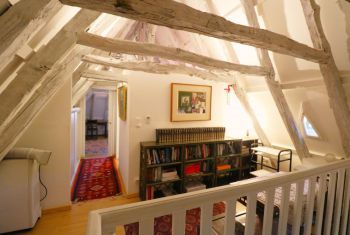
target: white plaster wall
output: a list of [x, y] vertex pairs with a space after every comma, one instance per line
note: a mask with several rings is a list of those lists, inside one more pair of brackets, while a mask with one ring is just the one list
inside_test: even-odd
[[48, 189], [48, 194], [46, 199], [42, 203], [42, 207], [45, 209], [70, 204], [70, 144], [71, 100], [71, 83], [69, 79], [64, 85], [50, 101], [44, 109], [40, 113], [17, 143], [15, 147], [30, 147], [49, 150], [53, 152], [52, 153], [49, 164], [41, 167], [41, 176], [42, 180]]
[[[250, 135], [255, 135], [248, 118], [234, 97], [231, 97], [231, 105], [227, 105], [227, 95], [223, 88], [227, 88], [227, 84], [207, 81], [182, 75], [158, 75], [139, 72], [130, 72], [126, 75], [128, 79], [128, 116], [126, 122], [121, 121], [120, 124], [119, 158], [123, 179], [126, 185], [126, 189], [128, 193], [133, 193], [138, 192], [139, 160], [140, 156], [140, 151], [139, 146], [141, 141], [155, 141], [155, 128], [174, 128], [216, 126], [226, 126], [226, 135], [241, 138], [246, 134], [248, 128]], [[170, 122], [170, 105], [171, 83], [179, 83], [199, 84], [212, 86], [212, 112], [210, 121]], [[128, 138], [124, 134], [129, 128], [130, 134]], [[145, 119], [148, 114], [151, 118], [149, 122]], [[128, 168], [128, 174], [126, 177], [126, 173]]]
[[293, 148], [293, 145], [288, 133], [281, 118], [277, 108], [271, 95], [268, 91], [264, 92], [252, 92], [248, 93], [249, 101], [259, 122], [260, 125], [265, 132], [272, 145], [284, 147]]
[[[349, 70], [350, 63], [349, 56], [349, 49], [350, 41], [349, 37], [350, 31], [350, 4], [344, 0], [318, 0], [317, 2], [321, 9], [321, 18], [322, 26], [327, 38], [331, 45], [332, 53], [335, 59], [337, 65], [340, 70]], [[280, 0], [264, 0], [258, 9], [262, 16], [267, 29], [287, 36], [297, 41], [313, 47], [303, 12], [300, 1]], [[281, 81], [285, 82], [289, 82], [297, 80], [306, 80], [312, 78], [320, 78], [320, 73], [318, 64], [276, 53], [272, 53], [275, 64]]]
[[325, 87], [315, 87], [311, 89], [302, 88], [300, 89], [286, 90], [285, 93], [289, 106], [295, 119], [301, 127], [300, 112], [302, 103], [304, 103], [304, 111], [314, 126], [320, 133], [322, 139], [317, 139], [306, 137], [305, 140], [310, 151], [314, 153], [322, 156], [328, 153], [333, 153], [338, 156], [344, 156], [344, 153], [342, 149], [340, 134], [334, 118], [333, 112], [330, 107], [328, 101], [328, 96]]
[[[284, 91], [289, 107], [297, 124], [302, 131], [300, 115], [302, 102], [304, 104], [306, 114], [311, 120], [320, 133], [322, 138], [321, 140], [305, 137], [305, 140], [310, 152], [322, 156], [327, 153], [333, 153], [338, 156], [343, 156], [344, 154], [342, 149], [339, 131], [336, 125], [333, 113], [328, 104], [328, 97], [324, 87], [318, 87], [310, 89], [294, 89]], [[269, 92], [251, 92], [249, 95], [249, 100], [255, 111], [255, 114], [258, 119], [260, 124], [266, 133], [271, 143], [274, 145], [283, 147], [294, 148], [291, 140], [280, 116], [272, 98]]]

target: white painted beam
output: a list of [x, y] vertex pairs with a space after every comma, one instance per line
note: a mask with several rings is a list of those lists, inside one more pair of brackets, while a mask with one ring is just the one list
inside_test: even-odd
[[48, 19], [58, 12], [62, 5], [56, 0], [23, 0], [13, 6], [4, 13], [0, 18], [0, 42], [0, 70], [2, 70], [7, 63], [15, 54], [26, 42], [36, 30], [46, 23], [47, 19]]
[[330, 105], [333, 111], [334, 115], [341, 137], [342, 145], [347, 158], [350, 158], [350, 112], [349, 107], [347, 103], [347, 98], [345, 92], [339, 72], [332, 55], [331, 48], [323, 30], [320, 17], [320, 8], [314, 0], [300, 0], [302, 5], [307, 24], [310, 32], [311, 38], [315, 48], [319, 50], [323, 50], [330, 55], [326, 64], [320, 64], [320, 69], [324, 79], [325, 86], [327, 90]]
[[[45, 87], [45, 83], [48, 83], [53, 80], [58, 79], [57, 76], [68, 67], [73, 66], [72, 61], [76, 58], [66, 57], [75, 44], [76, 40], [76, 32], [84, 30], [98, 17], [100, 13], [88, 10], [82, 10], [43, 48], [35, 54], [30, 59], [17, 73], [16, 77], [0, 95], [0, 161], [9, 148], [23, 131], [30, 122], [34, 115], [30, 111], [27, 117], [23, 116], [26, 109], [31, 106], [33, 102], [40, 103], [35, 99], [40, 99], [43, 95], [36, 93], [39, 91], [51, 94], [49, 90], [51, 89], [55, 90], [56, 88]], [[20, 122], [20, 131], [14, 124]], [[58, 65], [63, 62], [62, 57], [67, 59], [62, 65]], [[72, 73], [78, 64], [77, 63], [71, 72]], [[48, 91], [43, 91], [43, 89]]]
[[[58, 63], [53, 66], [52, 70], [41, 79], [41, 84], [32, 94], [26, 103], [6, 126], [2, 125], [0, 128], [0, 161], [22, 136], [35, 118], [50, 100], [53, 96], [71, 76], [74, 71], [79, 64], [82, 54], [91, 53], [91, 49], [77, 46], [67, 55], [62, 58]], [[0, 109], [2, 107], [1, 100], [0, 101]]]
[[177, 48], [167, 47], [154, 44], [146, 43], [141, 43], [107, 38], [87, 33], [78, 33], [78, 42], [79, 44], [91, 47], [102, 50], [119, 53], [134, 54], [148, 56], [157, 56], [168, 59], [172, 60], [181, 61], [194, 64], [201, 67], [208, 69], [222, 69], [240, 72], [245, 74], [264, 75], [268, 74], [269, 70], [265, 68], [259, 66], [255, 66], [241, 65], [219, 60], [214, 59]]
[[[264, 77], [267, 84], [271, 94], [275, 102], [277, 108], [285, 125], [289, 135], [293, 143], [299, 157], [301, 159], [308, 157], [310, 157], [310, 154], [303, 137], [295, 121], [286, 99], [279, 84], [275, 80], [275, 75], [273, 65], [267, 50], [262, 49], [258, 49], [259, 60], [262, 65], [269, 67], [272, 72], [268, 76]], [[255, 9], [253, 0], [240, 0], [245, 10], [248, 21], [251, 26], [258, 28], [260, 27]]]
[[222, 17], [197, 10], [186, 5], [172, 0], [107, 0], [102, 2], [99, 0], [60, 0], [62, 3], [74, 6], [91, 9], [153, 24], [160, 25], [175, 29], [188, 31], [222, 39], [249, 45], [300, 58], [316, 62], [321, 62], [323, 63], [327, 61], [328, 55], [323, 51], [315, 49], [301, 43], [295, 41], [287, 37], [267, 30], [240, 25], [226, 20]]
[[100, 71], [88, 69], [82, 73], [82, 77], [87, 78], [99, 80], [113, 81], [118, 82], [118, 81], [123, 82], [127, 82], [127, 79], [123, 76], [119, 74], [114, 73], [109, 71]]
[[[239, 100], [245, 111], [247, 112], [251, 119], [254, 129], [256, 132], [261, 142], [266, 146], [271, 146], [271, 144], [266, 134], [260, 124], [257, 118], [251, 105], [250, 104], [245, 90], [240, 86], [239, 81], [235, 81], [236, 86], [234, 90], [236, 96]], [[226, 50], [228, 55], [231, 59], [233, 61], [238, 61], [238, 59], [235, 51], [230, 42], [226, 41], [224, 43], [224, 47]], [[208, 8], [213, 12], [217, 14], [218, 12], [213, 1], [211, 0], [207, 0]]]
[[134, 71], [140, 71], [149, 73], [162, 74], [170, 74], [172, 73], [183, 74], [191, 76], [195, 76], [205, 80], [211, 80], [216, 81], [227, 82], [231, 84], [234, 82], [233, 76], [228, 73], [224, 74], [220, 74], [214, 73], [210, 71], [205, 70], [201, 70], [189, 67], [183, 65], [167, 64], [161, 64], [156, 62], [146, 61], [126, 61], [128, 62], [118, 60], [111, 57], [105, 57], [93, 55], [87, 55], [82, 57], [82, 61], [96, 64], [108, 66], [116, 68]]
[[80, 100], [83, 96], [85, 96], [89, 89], [93, 86], [95, 82], [90, 80], [85, 80], [85, 82], [74, 94], [73, 92], [72, 101], [72, 107], [76, 105]]

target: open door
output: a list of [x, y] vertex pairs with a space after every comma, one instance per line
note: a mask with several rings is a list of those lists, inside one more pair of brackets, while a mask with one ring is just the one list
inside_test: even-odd
[[114, 134], [109, 133], [109, 91], [105, 90], [96, 89], [92, 89], [86, 94], [85, 127], [85, 157], [92, 157], [109, 156], [109, 136]]

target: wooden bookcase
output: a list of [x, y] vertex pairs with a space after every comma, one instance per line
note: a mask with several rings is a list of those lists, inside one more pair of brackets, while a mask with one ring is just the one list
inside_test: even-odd
[[140, 180], [139, 191], [141, 200], [145, 200], [182, 193], [186, 192], [186, 187], [190, 184], [200, 182], [202, 187], [208, 188], [228, 184], [232, 182], [244, 179], [249, 177], [251, 156], [249, 146], [258, 140], [247, 140], [227, 138], [222, 140], [167, 143], [145, 142], [140, 142]]

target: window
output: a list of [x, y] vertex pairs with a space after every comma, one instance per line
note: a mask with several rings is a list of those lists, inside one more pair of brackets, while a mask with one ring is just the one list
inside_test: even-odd
[[315, 138], [319, 138], [319, 135], [316, 130], [313, 126], [311, 122], [309, 120], [305, 115], [303, 115], [302, 120], [302, 122], [305, 134], [306, 134], [306, 136]]

